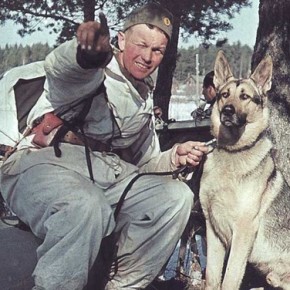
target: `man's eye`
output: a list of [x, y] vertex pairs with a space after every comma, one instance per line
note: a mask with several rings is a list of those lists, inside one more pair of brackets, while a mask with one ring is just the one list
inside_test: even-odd
[[160, 55], [158, 54], [164, 55], [164, 53], [165, 51], [161, 49], [154, 49], [153, 51], [154, 53]]
[[163, 55], [164, 53], [162, 51], [158, 50], [154, 52], [159, 55]]

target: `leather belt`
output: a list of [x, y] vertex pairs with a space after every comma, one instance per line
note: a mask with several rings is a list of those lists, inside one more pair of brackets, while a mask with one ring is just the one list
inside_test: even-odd
[[112, 151], [112, 147], [108, 144], [102, 142], [86, 136], [87, 137], [84, 137], [80, 134], [76, 133], [72, 131], [68, 131], [65, 135], [61, 140], [61, 142], [73, 144], [74, 145], [85, 146], [85, 142], [84, 138], [86, 138], [87, 143], [90, 148], [92, 151], [105, 152], [110, 152]]

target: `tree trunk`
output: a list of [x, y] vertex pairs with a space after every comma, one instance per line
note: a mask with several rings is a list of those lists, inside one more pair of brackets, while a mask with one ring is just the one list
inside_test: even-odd
[[168, 119], [168, 113], [169, 105], [171, 94], [172, 80], [176, 65], [177, 54], [178, 40], [179, 35], [180, 23], [177, 17], [175, 17], [174, 22], [173, 29], [172, 38], [166, 50], [163, 61], [159, 67], [155, 91], [154, 92], [154, 104], [160, 107], [163, 113], [162, 117], [166, 122]]
[[274, 1], [270, 0], [260, 0], [259, 13], [259, 24], [252, 62], [252, 70], [266, 54], [270, 54], [273, 60], [273, 71], [272, 88], [269, 94], [269, 103], [271, 111], [270, 134], [277, 149], [276, 158], [278, 167], [282, 172], [289, 185], [290, 183], [290, 19], [289, 15], [290, 7], [290, 0], [284, 0]]
[[96, 1], [94, 0], [85, 0], [84, 3], [83, 9], [84, 17], [84, 21], [94, 21], [95, 19], [95, 9]]

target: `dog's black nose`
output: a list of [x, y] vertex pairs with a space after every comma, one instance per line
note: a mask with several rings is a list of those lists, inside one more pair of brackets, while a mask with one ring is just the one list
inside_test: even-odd
[[222, 110], [222, 113], [227, 116], [231, 116], [235, 114], [235, 109], [233, 105], [225, 105]]

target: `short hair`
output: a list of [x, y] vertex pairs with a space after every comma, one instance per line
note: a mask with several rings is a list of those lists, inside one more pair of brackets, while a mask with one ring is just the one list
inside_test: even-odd
[[203, 86], [204, 88], [208, 88], [209, 86], [213, 86], [211, 87], [215, 88], [214, 81], [213, 83], [214, 75], [214, 71], [211, 71], [205, 75], [203, 82]]

